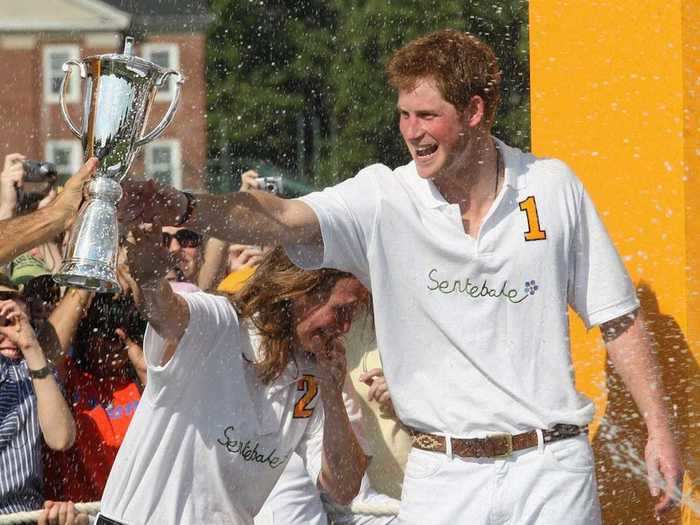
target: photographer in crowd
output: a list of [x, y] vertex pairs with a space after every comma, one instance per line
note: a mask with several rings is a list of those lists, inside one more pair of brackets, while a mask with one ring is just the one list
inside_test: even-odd
[[44, 501], [42, 477], [41, 444], [42, 437], [48, 447], [55, 450], [65, 450], [73, 444], [75, 433], [75, 425], [71, 412], [49, 367], [46, 357], [31, 325], [26, 306], [16, 286], [4, 275], [0, 274], [0, 408], [0, 473], [0, 514], [40, 509]]
[[[97, 158], [90, 158], [75, 175], [69, 178], [60, 194], [44, 207], [38, 208], [30, 213], [12, 217], [11, 214], [0, 221], [0, 264], [4, 264], [21, 254], [46, 242], [54, 239], [71, 225], [75, 218], [83, 198], [83, 187], [93, 174], [98, 164]], [[17, 188], [24, 169], [23, 156], [14, 154], [5, 159], [3, 182], [0, 188], [0, 199], [3, 203], [3, 213], [7, 214], [11, 199], [16, 199]]]

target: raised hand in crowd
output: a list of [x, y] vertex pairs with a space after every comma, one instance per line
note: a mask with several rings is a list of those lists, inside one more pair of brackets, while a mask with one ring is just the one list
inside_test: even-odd
[[78, 512], [72, 501], [56, 501], [46, 500], [44, 503], [44, 508], [37, 522], [40, 525], [89, 525], [89, 516], [84, 513]]
[[46, 206], [26, 215], [0, 221], [0, 264], [7, 262], [22, 253], [47, 241], [52, 240], [60, 233], [70, 227], [75, 219], [83, 197], [83, 187], [93, 174], [98, 164], [97, 159], [91, 158], [82, 166], [78, 172], [67, 181], [62, 192]]
[[241, 182], [240, 191], [259, 190], [260, 186], [257, 180], [259, 178], [259, 174], [254, 170], [246, 170], [241, 176]]
[[257, 266], [259, 264], [267, 250], [260, 246], [254, 245], [231, 244], [228, 249], [228, 271], [233, 272], [242, 268], [253, 267]]
[[0, 174], [0, 220], [8, 219], [14, 216], [17, 205], [17, 189], [21, 188], [25, 173], [23, 163], [25, 156], [19, 153], [13, 153], [5, 156], [3, 170]]
[[384, 410], [391, 414], [394, 414], [394, 409], [386, 380], [383, 373], [383, 370], [379, 368], [375, 368], [363, 373], [359, 376], [359, 380], [370, 386], [367, 396], [369, 401], [376, 401], [381, 407]]

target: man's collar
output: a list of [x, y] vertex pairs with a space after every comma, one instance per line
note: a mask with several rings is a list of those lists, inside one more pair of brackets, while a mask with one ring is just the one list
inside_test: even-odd
[[[432, 180], [422, 178], [417, 173], [414, 160], [405, 167], [410, 175], [407, 180], [414, 188], [424, 206], [434, 209], [449, 205]], [[505, 185], [515, 190], [520, 189], [525, 186], [526, 180], [524, 176], [518, 177], [520, 161], [520, 151], [509, 146], [493, 136], [496, 146], [501, 153], [504, 164], [505, 181]]]

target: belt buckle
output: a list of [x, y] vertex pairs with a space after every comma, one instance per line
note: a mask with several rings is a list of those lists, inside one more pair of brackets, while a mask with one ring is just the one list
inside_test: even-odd
[[495, 459], [500, 459], [507, 458], [512, 456], [513, 450], [513, 439], [512, 434], [506, 433], [499, 434], [494, 434], [488, 437], [488, 439], [493, 440], [500, 441], [504, 441], [507, 447], [507, 451], [501, 454], [496, 454], [492, 457]]

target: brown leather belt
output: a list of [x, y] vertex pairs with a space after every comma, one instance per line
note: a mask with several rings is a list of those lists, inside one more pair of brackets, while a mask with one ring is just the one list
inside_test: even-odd
[[[527, 432], [514, 435], [508, 434], [496, 434], [483, 438], [477, 438], [463, 439], [451, 438], [452, 453], [465, 458], [502, 458], [511, 456], [513, 452], [538, 446], [537, 430]], [[413, 446], [420, 449], [444, 453], [446, 452], [446, 438], [442, 436], [420, 432], [409, 428]], [[588, 427], [564, 424], [556, 424], [552, 429], [542, 430], [544, 444], [588, 433]]]

